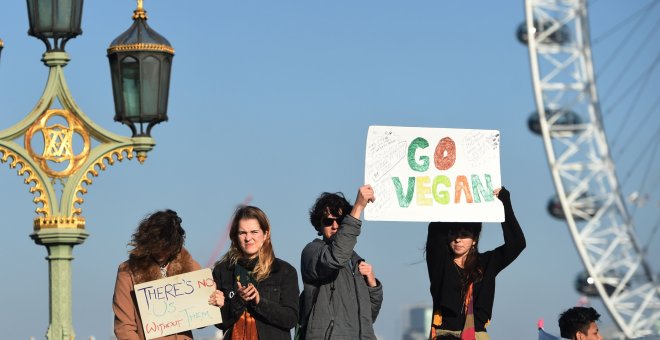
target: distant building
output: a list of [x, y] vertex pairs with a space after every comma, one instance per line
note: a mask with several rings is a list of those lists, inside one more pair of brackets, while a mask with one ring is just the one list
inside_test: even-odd
[[432, 307], [428, 305], [416, 305], [408, 307], [405, 311], [404, 322], [404, 330], [402, 338], [404, 340], [428, 340], [429, 333], [431, 325], [432, 313]]

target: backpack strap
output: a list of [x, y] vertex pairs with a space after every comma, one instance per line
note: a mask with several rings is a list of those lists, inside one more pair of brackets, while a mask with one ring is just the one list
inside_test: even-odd
[[[313, 294], [312, 305], [307, 315], [299, 315], [299, 321], [296, 327], [294, 338], [294, 340], [305, 340], [307, 326], [309, 319], [311, 313], [315, 307], [320, 289], [321, 288], [315, 285]], [[304, 300], [304, 296], [302, 293], [299, 298], [299, 305], [303, 307]], [[300, 308], [300, 314], [304, 313], [304, 308]]]

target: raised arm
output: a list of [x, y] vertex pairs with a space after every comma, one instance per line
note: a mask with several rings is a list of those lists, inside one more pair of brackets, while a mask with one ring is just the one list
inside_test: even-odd
[[375, 201], [375, 195], [373, 190], [371, 186], [367, 184], [362, 186], [359, 188], [355, 203], [352, 210], [350, 214], [352, 216], [359, 221], [361, 219], [361, 215], [363, 211], [367, 204]]
[[510, 192], [503, 187], [499, 190], [496, 190], [496, 194], [498, 198], [503, 203], [505, 214], [505, 221], [501, 224], [503, 232], [504, 244], [495, 250], [501, 254], [501, 268], [498, 269], [501, 270], [513, 262], [526, 247], [526, 241], [521, 227], [514, 213], [510, 198]]
[[430, 282], [430, 288], [432, 296], [437, 291], [437, 287], [442, 279], [442, 272], [441, 267], [449, 255], [449, 251], [447, 246], [448, 242], [448, 224], [440, 222], [431, 222], [428, 227], [427, 238], [425, 250], [426, 263]]
[[360, 220], [363, 210], [369, 202], [375, 201], [374, 191], [370, 185], [364, 185], [359, 188], [355, 203], [351, 212], [343, 218], [340, 228], [331, 240], [321, 241], [316, 241], [309, 244], [303, 250], [301, 258], [301, 269], [303, 281], [307, 283], [317, 283], [332, 279], [338, 270], [346, 265], [346, 263], [350, 260], [359, 235], [360, 234], [362, 221]]
[[344, 218], [338, 231], [330, 242], [321, 241], [317, 239], [306, 246], [303, 250], [301, 258], [301, 270], [303, 281], [307, 283], [317, 283], [332, 279], [339, 269], [345, 266], [351, 257], [356, 243], [361, 230], [361, 221], [356, 219], [351, 215], [344, 216]]

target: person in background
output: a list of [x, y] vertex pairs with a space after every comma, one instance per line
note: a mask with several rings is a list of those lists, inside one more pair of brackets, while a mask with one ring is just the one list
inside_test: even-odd
[[270, 340], [291, 339], [291, 330], [298, 323], [299, 289], [296, 269], [288, 263], [275, 257], [271, 240], [271, 226], [265, 213], [259, 208], [252, 206], [245, 206], [237, 209], [234, 215], [229, 233], [231, 241], [230, 249], [214, 267], [213, 276], [218, 290], [210, 296], [209, 303], [221, 307], [221, 311], [223, 322], [215, 326], [224, 331], [224, 339], [239, 340]]
[[596, 323], [599, 319], [600, 315], [594, 308], [588, 307], [573, 307], [563, 312], [560, 316], [558, 322], [560, 330], [560, 334], [562, 338], [577, 340], [602, 340], [603, 338], [600, 334]]
[[500, 271], [514, 261], [527, 245], [521, 228], [514, 214], [510, 199], [510, 193], [504, 188], [494, 190], [494, 195], [504, 204], [505, 220], [502, 224], [504, 244], [491, 251], [479, 253], [478, 246], [482, 223], [448, 222], [433, 222], [429, 223], [425, 253], [433, 305], [433, 317], [430, 335], [431, 339], [465, 339], [475, 340], [490, 339], [485, 329], [491, 320], [495, 291], [495, 280]]
[[[148, 216], [141, 221], [128, 245], [133, 247], [129, 252], [129, 259], [119, 265], [113, 298], [114, 324], [115, 337], [120, 340], [140, 340], [145, 339], [142, 322], [137, 305], [134, 289], [134, 285], [201, 269], [200, 265], [195, 261], [184, 247], [185, 232], [181, 225], [182, 220], [176, 212], [169, 210], [158, 211]], [[194, 339], [191, 331], [158, 338], [160, 340], [174, 339], [181, 340]]]
[[372, 266], [354, 251], [361, 228], [360, 216], [367, 204], [375, 200], [374, 192], [370, 185], [365, 185], [359, 188], [355, 204], [351, 206], [341, 193], [322, 193], [310, 211], [310, 221], [321, 239], [315, 239], [304, 248], [301, 255], [301, 270], [304, 288], [301, 298], [301, 318], [300, 339], [372, 339], [376, 339], [373, 325], [379, 313], [383, 299], [383, 290], [381, 282], [376, 279]]

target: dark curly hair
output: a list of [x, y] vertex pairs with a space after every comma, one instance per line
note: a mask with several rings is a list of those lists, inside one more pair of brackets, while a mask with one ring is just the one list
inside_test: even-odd
[[185, 232], [181, 225], [182, 220], [175, 211], [168, 209], [155, 212], [145, 217], [140, 223], [132, 237], [131, 241], [128, 245], [134, 247], [129, 252], [129, 266], [134, 272], [138, 272], [153, 264], [154, 260], [152, 255], [162, 255], [164, 252], [169, 262], [176, 257], [182, 249], [185, 241]]
[[334, 215], [338, 218], [342, 218], [346, 215], [350, 213], [353, 207], [344, 197], [343, 193], [339, 192], [335, 193], [323, 192], [317, 199], [315, 203], [309, 212], [310, 216], [310, 222], [321, 236], [320, 230], [322, 226], [321, 220], [330, 214]]
[[563, 312], [559, 317], [558, 323], [560, 330], [560, 335], [562, 338], [573, 339], [577, 332], [587, 334], [590, 324], [599, 320], [600, 315], [593, 307], [573, 307]]

